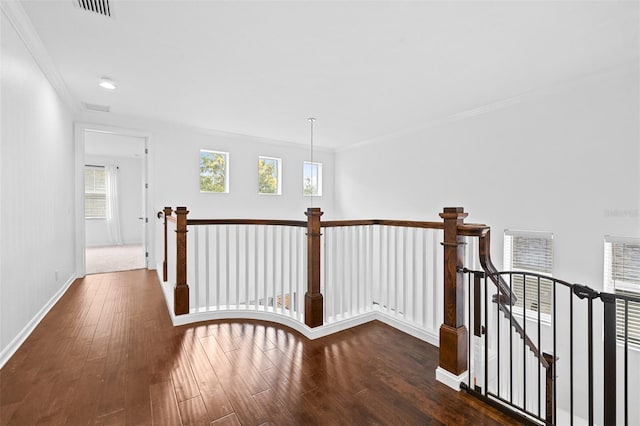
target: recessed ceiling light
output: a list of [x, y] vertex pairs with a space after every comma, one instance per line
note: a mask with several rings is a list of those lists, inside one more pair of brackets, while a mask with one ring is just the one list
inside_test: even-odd
[[102, 77], [100, 80], [99, 86], [106, 89], [111, 90], [117, 89], [114, 81], [109, 78], [105, 77]]

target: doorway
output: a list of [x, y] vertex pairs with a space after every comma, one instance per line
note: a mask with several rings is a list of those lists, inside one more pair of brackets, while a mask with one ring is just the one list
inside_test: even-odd
[[145, 179], [146, 173], [146, 138], [102, 130], [83, 129], [84, 149], [83, 173], [84, 199], [83, 211], [85, 274], [93, 274], [147, 268]]

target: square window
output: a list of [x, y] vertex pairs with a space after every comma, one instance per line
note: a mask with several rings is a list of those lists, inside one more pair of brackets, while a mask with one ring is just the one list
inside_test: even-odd
[[322, 196], [322, 164], [313, 162], [304, 162], [303, 167], [303, 194], [306, 196]]
[[281, 159], [277, 158], [260, 156], [258, 159], [258, 194], [281, 195]]
[[229, 181], [228, 176], [229, 164], [229, 154], [225, 152], [212, 151], [206, 150], [200, 150], [200, 192], [215, 193], [229, 193]]

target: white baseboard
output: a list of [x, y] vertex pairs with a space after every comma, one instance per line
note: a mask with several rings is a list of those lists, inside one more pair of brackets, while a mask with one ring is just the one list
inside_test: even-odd
[[176, 316], [171, 310], [173, 303], [173, 287], [168, 283], [162, 283], [162, 277], [158, 273], [171, 319], [174, 326], [184, 325], [198, 322], [225, 319], [244, 319], [259, 320], [277, 323], [292, 328], [311, 340], [317, 339], [373, 321], [377, 320], [410, 335], [437, 347], [440, 343], [438, 334], [414, 326], [375, 310], [326, 324], [315, 328], [311, 328], [294, 318], [264, 310], [242, 309], [222, 309], [214, 311], [193, 312]]
[[376, 319], [392, 327], [437, 347], [439, 346], [439, 334], [428, 330], [419, 328], [413, 325], [401, 321], [396, 318], [381, 311], [377, 311]]
[[171, 290], [171, 286], [166, 282], [163, 281], [163, 264], [157, 264], [156, 272], [158, 277], [158, 280], [161, 286], [161, 290], [162, 290], [170, 317], [173, 325], [177, 325], [176, 322], [176, 318], [172, 310], [173, 304], [173, 294]]
[[2, 368], [6, 363], [15, 353], [29, 336], [50, 310], [65, 293], [78, 276], [74, 272], [69, 279], [65, 283], [20, 332], [0, 353], [0, 368]]
[[460, 390], [460, 384], [466, 381], [468, 377], [468, 373], [466, 371], [461, 374], [457, 376], [439, 366], [436, 370], [436, 380], [459, 392]]

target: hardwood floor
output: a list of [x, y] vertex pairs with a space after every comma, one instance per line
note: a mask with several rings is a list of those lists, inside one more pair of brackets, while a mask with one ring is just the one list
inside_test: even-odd
[[444, 425], [515, 424], [513, 420], [462, 393], [456, 392], [434, 380], [438, 354], [436, 348], [378, 322], [371, 323], [315, 341], [310, 341], [290, 329], [271, 323], [244, 320], [202, 323], [173, 328], [155, 272], [139, 270], [90, 276], [74, 283], [8, 363], [0, 371], [0, 425], [68, 424], [238, 425], [283, 424], [307, 425], [414, 424]]

